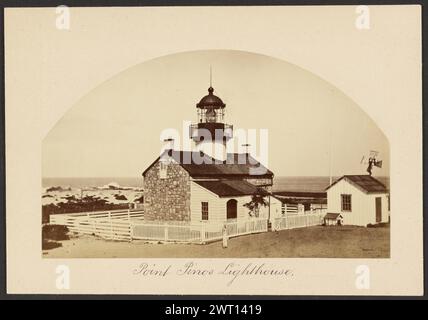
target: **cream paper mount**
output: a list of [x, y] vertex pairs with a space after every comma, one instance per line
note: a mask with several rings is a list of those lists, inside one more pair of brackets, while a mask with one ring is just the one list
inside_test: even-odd
[[392, 6], [160, 7], [98, 7], [6, 8], [5, 17], [7, 293], [96, 294], [236, 294], [283, 295], [423, 295], [422, 173], [421, 6]]

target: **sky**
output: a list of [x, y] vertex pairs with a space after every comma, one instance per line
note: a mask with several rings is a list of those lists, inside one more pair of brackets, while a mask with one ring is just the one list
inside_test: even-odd
[[[226, 104], [226, 123], [232, 124], [235, 129], [268, 129], [268, 152], [263, 161], [277, 176], [321, 176], [351, 174], [365, 174], [367, 165], [361, 163], [362, 156], [368, 156], [370, 150], [379, 151], [379, 159], [383, 159], [383, 167], [374, 169], [374, 175], [389, 176], [389, 144], [384, 134], [361, 108], [336, 87], [308, 71], [287, 62], [262, 55], [239, 51], [221, 50], [212, 50], [174, 54], [142, 63], [128, 69], [102, 83], [80, 99], [51, 130], [42, 142], [42, 177], [138, 177], [158, 156], [165, 143], [161, 140], [161, 132], [166, 129], [178, 129], [182, 139], [175, 142], [176, 148], [188, 139], [188, 129], [183, 127], [183, 121], [197, 122], [196, 103], [205, 95], [210, 84], [210, 65], [212, 69], [212, 82], [215, 92]], [[255, 156], [261, 150], [256, 145]]]

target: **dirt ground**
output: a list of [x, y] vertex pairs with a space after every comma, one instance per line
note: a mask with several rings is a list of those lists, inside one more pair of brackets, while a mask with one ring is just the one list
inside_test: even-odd
[[138, 241], [129, 242], [109, 241], [90, 236], [78, 237], [69, 240], [61, 241], [63, 247], [43, 251], [43, 257], [48, 258], [266, 258], [283, 258], [312, 257], [335, 258], [390, 258], [390, 230], [389, 226], [374, 228], [369, 228], [350, 226], [333, 226], [327, 227], [317, 226], [312, 227], [249, 235], [229, 239], [227, 248], [223, 248], [221, 241], [203, 245], [197, 244], [171, 244], [149, 243]]

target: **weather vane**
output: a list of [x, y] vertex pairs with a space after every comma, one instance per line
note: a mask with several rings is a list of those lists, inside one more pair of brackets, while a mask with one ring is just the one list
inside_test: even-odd
[[372, 173], [372, 170], [374, 166], [380, 168], [382, 168], [382, 160], [378, 160], [376, 159], [379, 154], [379, 152], [374, 150], [371, 150], [369, 154], [367, 162], [364, 162], [365, 158], [365, 156], [363, 156], [360, 162], [362, 164], [367, 164], [368, 166], [366, 170], [369, 174], [371, 177]]

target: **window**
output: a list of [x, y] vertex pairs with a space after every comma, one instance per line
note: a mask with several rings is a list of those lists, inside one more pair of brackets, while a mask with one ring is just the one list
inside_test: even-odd
[[285, 203], [281, 203], [281, 211], [282, 215], [285, 215], [286, 213], [286, 204]]
[[167, 177], [167, 169], [168, 165], [166, 161], [160, 161], [159, 174], [159, 178], [162, 179], [166, 179]]
[[344, 211], [352, 211], [351, 196], [352, 195], [346, 194], [342, 194], [341, 197], [341, 210]]
[[201, 202], [202, 220], [208, 220], [208, 202]]

